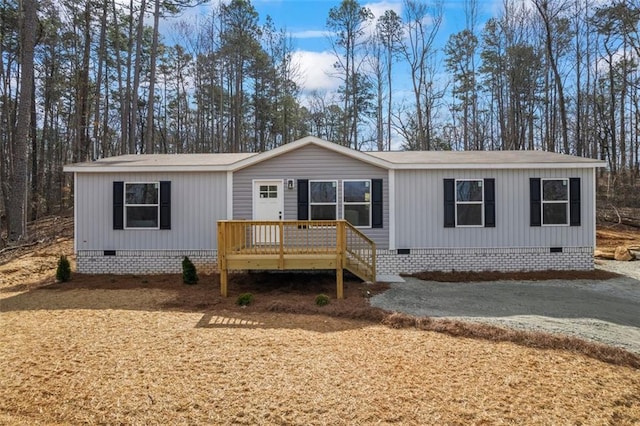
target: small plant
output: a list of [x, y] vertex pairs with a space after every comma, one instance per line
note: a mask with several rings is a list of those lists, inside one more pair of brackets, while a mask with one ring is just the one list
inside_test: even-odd
[[240, 306], [247, 306], [251, 304], [253, 302], [254, 298], [253, 294], [249, 293], [243, 293], [238, 296], [238, 297], [236, 301], [236, 304]]
[[196, 269], [195, 265], [191, 262], [189, 258], [185, 256], [182, 262], [182, 272], [183, 282], [190, 285], [198, 283], [198, 278]]
[[330, 302], [330, 297], [324, 294], [318, 294], [315, 299], [315, 301], [316, 305], [320, 306], [324, 306], [329, 304]]
[[61, 255], [58, 262], [56, 273], [56, 280], [60, 282], [68, 282], [71, 278], [71, 270], [69, 261], [65, 255]]

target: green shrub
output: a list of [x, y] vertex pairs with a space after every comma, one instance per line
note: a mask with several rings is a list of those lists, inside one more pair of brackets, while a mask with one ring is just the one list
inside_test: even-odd
[[236, 301], [236, 304], [240, 306], [246, 306], [250, 305], [253, 301], [254, 300], [254, 296], [250, 293], [243, 293], [238, 296], [238, 297]]
[[68, 282], [71, 278], [71, 271], [70, 264], [68, 260], [65, 255], [61, 255], [58, 262], [57, 266], [56, 275], [56, 280], [60, 282]]
[[186, 284], [195, 284], [198, 282], [198, 278], [196, 269], [195, 265], [191, 262], [189, 258], [185, 256], [182, 262], [182, 272], [183, 282]]
[[324, 294], [320, 294], [316, 296], [315, 301], [316, 305], [320, 306], [324, 306], [329, 304], [330, 302], [330, 297]]

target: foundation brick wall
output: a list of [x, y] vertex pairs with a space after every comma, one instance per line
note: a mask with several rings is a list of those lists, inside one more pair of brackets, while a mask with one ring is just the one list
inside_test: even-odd
[[[396, 250], [377, 250], [376, 268], [378, 275], [387, 274], [409, 273], [425, 271], [505, 271], [558, 270], [590, 270], [594, 268], [592, 247], [564, 247], [561, 252], [552, 253], [549, 248], [517, 248], [421, 249], [411, 249], [409, 254], [401, 254]], [[91, 274], [141, 274], [182, 273], [181, 263], [184, 256], [188, 256], [200, 273], [211, 273], [217, 271], [217, 250], [116, 250], [115, 255], [107, 254], [103, 251], [83, 250], [77, 252], [77, 272]]]
[[110, 254], [106, 255], [104, 251], [99, 250], [82, 250], [77, 252], [77, 272], [91, 274], [145, 274], [182, 273], [182, 258], [187, 255], [196, 267], [198, 272], [209, 273], [217, 271], [217, 250], [116, 250], [114, 255]]
[[376, 267], [378, 275], [383, 274], [411, 273], [425, 271], [503, 271], [568, 270], [590, 270], [594, 268], [592, 247], [564, 247], [561, 252], [550, 252], [550, 248], [480, 248], [458, 249], [411, 249], [409, 254], [400, 254], [395, 250], [377, 250], [377, 262]]

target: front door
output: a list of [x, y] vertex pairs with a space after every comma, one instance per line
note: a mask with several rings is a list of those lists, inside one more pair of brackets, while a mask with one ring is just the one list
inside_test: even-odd
[[[253, 220], [276, 221], [283, 219], [283, 209], [284, 203], [283, 184], [283, 180], [255, 180], [253, 192]], [[271, 226], [262, 225], [254, 227], [254, 242], [262, 244], [275, 244], [279, 243], [279, 230], [277, 226]]]

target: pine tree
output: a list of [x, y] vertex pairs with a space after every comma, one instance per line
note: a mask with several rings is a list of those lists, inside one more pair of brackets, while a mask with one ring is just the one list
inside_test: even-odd
[[198, 278], [195, 265], [191, 262], [189, 258], [185, 256], [182, 262], [182, 267], [183, 273], [182, 272], [183, 279], [184, 284], [195, 284], [198, 282]]

